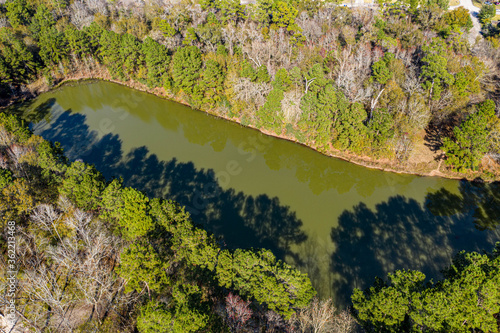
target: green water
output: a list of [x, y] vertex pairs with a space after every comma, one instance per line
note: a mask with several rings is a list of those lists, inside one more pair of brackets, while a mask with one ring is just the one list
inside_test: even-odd
[[410, 268], [421, 270], [430, 277], [438, 278], [440, 269], [448, 264], [453, 254], [461, 250], [490, 250], [499, 237], [500, 229], [496, 223], [500, 214], [500, 192], [497, 185], [486, 185], [436, 178], [401, 175], [368, 169], [322, 155], [300, 145], [266, 136], [254, 130], [192, 110], [188, 107], [110, 83], [94, 82], [67, 86], [41, 96], [30, 105], [18, 108], [32, 124], [33, 131], [49, 140], [61, 142], [69, 157], [92, 163], [108, 178], [123, 177], [125, 184], [143, 190], [149, 195], [171, 198], [187, 206], [194, 220], [219, 236], [221, 245], [231, 247], [263, 247], [271, 249], [279, 257], [309, 273], [314, 285], [322, 297], [331, 296], [339, 306], [348, 304], [353, 287], [364, 287], [372, 283], [375, 276], [384, 276], [395, 269]]

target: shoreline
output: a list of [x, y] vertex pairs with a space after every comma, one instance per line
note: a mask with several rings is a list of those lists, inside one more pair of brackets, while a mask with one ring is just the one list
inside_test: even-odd
[[353, 164], [371, 169], [399, 174], [413, 175], [423, 177], [437, 177], [455, 180], [459, 180], [493, 182], [500, 180], [498, 176], [493, 179], [483, 179], [484, 173], [478, 172], [472, 172], [467, 174], [463, 174], [449, 170], [442, 172], [441, 170], [442, 159], [433, 161], [438, 165], [430, 170], [425, 170], [425, 167], [430, 167], [431, 163], [425, 163], [421, 166], [424, 170], [419, 170], [419, 164], [413, 165], [407, 164], [398, 166], [394, 160], [378, 159], [366, 156], [357, 155], [347, 152], [341, 151], [331, 147], [326, 152], [320, 151], [317, 147], [300, 142], [296, 138], [256, 127], [252, 125], [243, 125], [238, 117], [229, 117], [205, 110], [192, 108], [187, 102], [178, 97], [168, 94], [164, 88], [154, 88], [152, 89], [141, 83], [133, 80], [123, 81], [116, 80], [111, 78], [107, 72], [104, 76], [102, 72], [89, 75], [75, 75], [62, 78], [53, 87], [43, 86], [41, 89], [31, 92], [31, 96], [24, 96], [28, 98], [16, 100], [12, 100], [6, 105], [0, 107], [0, 111], [20, 102], [26, 102], [37, 97], [42, 94], [50, 91], [58, 89], [67, 84], [89, 81], [104, 81], [113, 83], [156, 96], [156, 97], [175, 102], [190, 107], [192, 110], [205, 113], [218, 118], [238, 124], [244, 127], [259, 131], [260, 133], [280, 139], [286, 140], [313, 150], [316, 152], [332, 158], [336, 158]]

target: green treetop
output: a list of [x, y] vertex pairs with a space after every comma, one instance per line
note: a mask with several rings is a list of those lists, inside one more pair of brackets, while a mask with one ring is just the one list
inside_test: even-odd
[[449, 73], [447, 68], [448, 62], [446, 55], [445, 45], [441, 42], [432, 42], [430, 45], [423, 48], [425, 55], [422, 61], [423, 63], [421, 75], [424, 81], [423, 87], [428, 90], [432, 99], [439, 99], [443, 90], [447, 85], [451, 85], [454, 81], [453, 75]]
[[67, 168], [65, 176], [60, 189], [60, 194], [66, 196], [80, 208], [87, 210], [94, 210], [98, 208], [101, 195], [105, 185], [105, 180], [101, 173], [97, 171], [93, 165], [89, 165], [79, 161], [74, 162]]
[[177, 87], [185, 91], [186, 95], [192, 92], [197, 80], [198, 80], [203, 62], [202, 61], [201, 51], [195, 46], [189, 46], [178, 48], [173, 57], [173, 69], [172, 73], [173, 79]]
[[468, 169], [476, 170], [481, 160], [487, 152], [490, 145], [488, 141], [488, 137], [490, 129], [498, 120], [495, 114], [495, 103], [491, 100], [487, 100], [479, 105], [477, 111], [469, 116], [461, 125], [454, 128], [454, 138], [444, 138], [442, 149], [446, 154], [448, 164], [462, 172], [464, 172]]

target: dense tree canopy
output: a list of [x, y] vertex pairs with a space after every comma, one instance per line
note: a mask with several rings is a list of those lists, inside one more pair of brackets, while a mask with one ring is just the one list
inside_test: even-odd
[[490, 23], [492, 18], [495, 16], [496, 12], [496, 8], [494, 5], [490, 4], [485, 4], [487, 5], [482, 6], [478, 14], [478, 17], [481, 22], [481, 23], [485, 24]]
[[444, 138], [442, 150], [443, 148], [448, 158], [447, 162], [454, 167], [462, 170], [471, 169], [477, 169], [483, 156], [489, 150], [491, 145], [489, 136], [490, 130], [498, 121], [495, 115], [495, 105], [493, 101], [489, 100], [479, 105], [476, 112], [470, 115], [461, 125], [454, 128], [454, 138]]
[[186, 47], [179, 48], [173, 57], [173, 63], [172, 76], [174, 81], [179, 88], [184, 90], [188, 94], [192, 93], [195, 86], [196, 82], [200, 75], [200, 71], [203, 64], [201, 51], [195, 46], [188, 46]]
[[390, 331], [469, 332], [476, 330], [483, 332], [498, 332], [498, 315], [500, 311], [500, 291], [498, 287], [500, 280], [500, 259], [499, 254], [500, 242], [493, 252], [487, 254], [469, 253], [459, 253], [453, 261], [453, 265], [444, 270], [444, 279], [435, 283], [425, 282], [425, 275], [417, 271], [397, 271], [393, 274], [389, 274], [389, 284], [379, 279], [374, 285], [364, 292], [356, 289], [352, 297], [353, 303], [358, 317], [370, 331]]
[[[48, 325], [60, 325], [67, 331], [71, 325], [66, 319], [73, 314], [67, 309], [89, 303], [94, 306], [96, 324], [101, 325], [110, 313], [98, 310], [105, 306], [120, 312], [128, 312], [127, 306], [136, 307], [137, 328], [143, 333], [162, 328], [173, 332], [224, 331], [224, 315], [217, 311], [221, 301], [228, 292], [238, 294], [252, 302], [258, 320], [263, 320], [268, 312], [279, 318], [290, 318], [295, 312], [308, 306], [315, 292], [307, 275], [280, 261], [269, 250], [230, 250], [221, 248], [213, 235], [194, 225], [189, 214], [174, 201], [159, 199], [151, 199], [133, 188], [123, 187], [119, 178], [107, 182], [93, 166], [80, 161], [69, 163], [62, 157], [58, 148], [31, 134], [17, 117], [0, 114], [0, 137], [7, 145], [0, 148], [4, 168], [0, 168], [0, 212], [2, 228], [14, 220], [26, 238], [35, 240], [31, 249], [44, 259], [34, 262], [27, 257], [19, 263], [22, 272], [19, 276], [23, 298], [42, 293], [44, 284], [64, 289], [69, 298], [56, 300], [39, 296], [34, 307], [24, 307], [23, 314], [25, 321], [35, 327], [43, 326], [40, 317], [48, 317]], [[52, 318], [50, 304], [59, 306], [62, 312]], [[58, 280], [44, 274], [48, 270], [65, 278]], [[5, 155], [6, 150], [14, 150], [17, 154]], [[23, 156], [29, 156], [29, 163], [23, 163]], [[117, 299], [109, 304], [105, 299], [109, 297]], [[54, 186], [56, 195], [48, 195]], [[65, 324], [56, 324], [62, 319]]]
[[[484, 162], [498, 156], [500, 144], [498, 72], [500, 29], [491, 23], [495, 7], [484, 5], [480, 12], [484, 38], [466, 35], [473, 25], [469, 12], [462, 7], [448, 12], [448, 1], [398, 1], [373, 12], [328, 5], [328, 1], [262, 0], [243, 6], [236, 0], [206, 0], [170, 3], [165, 8], [152, 1], [129, 8], [126, 1], [9, 0], [0, 6], [0, 95], [3, 104], [30, 96], [68, 77], [98, 77], [136, 84], [210, 112], [288, 137], [325, 152], [339, 150], [406, 164], [427, 133], [434, 135], [452, 169], [463, 172], [488, 171]], [[25, 294], [20, 299], [25, 323], [34, 330], [71, 331], [73, 322], [67, 319], [75, 308], [92, 309], [80, 331], [108, 330], [113, 331], [239, 331], [254, 325], [267, 330], [317, 329], [311, 324], [296, 318], [315, 318], [320, 303], [310, 303], [315, 293], [307, 276], [280, 261], [267, 249], [231, 250], [221, 247], [213, 235], [194, 225], [188, 213], [175, 202], [150, 198], [133, 188], [124, 188], [119, 180], [106, 181], [94, 167], [81, 162], [68, 163], [58, 145], [46, 142], [30, 133], [18, 119], [0, 114], [0, 208], [2, 226], [13, 220], [23, 229], [22, 240], [27, 248], [19, 278]], [[388, 283], [379, 280], [367, 292], [356, 291], [352, 298], [358, 319], [367, 330], [493, 331], [498, 314], [498, 251], [487, 255], [461, 254], [440, 282], [428, 284], [420, 271], [400, 271], [390, 275]]]
[[[493, 51], [499, 44], [499, 30], [490, 24], [491, 8], [484, 5], [480, 14], [486, 39], [479, 39], [473, 46], [467, 33], [473, 26], [468, 10], [462, 7], [447, 11], [448, 1], [401, 1], [382, 7], [379, 12], [353, 11], [318, 1], [260, 0], [250, 5], [241, 5], [237, 0], [199, 0], [200, 6], [176, 4], [164, 12], [161, 6], [139, 6], [132, 10], [125, 4], [90, 0], [74, 2], [40, 0], [34, 3], [23, 0], [9, 0], [2, 8], [8, 22], [0, 33], [0, 93], [9, 96], [23, 95], [28, 83], [43, 77], [48, 86], [68, 75], [108, 77], [125, 81], [132, 80], [201, 109], [289, 137], [327, 153], [334, 149], [388, 159], [397, 165], [403, 165], [422, 144], [422, 131], [452, 125], [468, 114], [469, 107], [490, 98], [498, 105], [497, 88], [494, 84], [498, 54]], [[468, 173], [475, 169], [483, 172], [486, 168], [481, 164], [456, 165], [454, 170]], [[494, 145], [477, 153], [494, 155], [498, 153]], [[436, 131], [441, 142], [451, 132]]]

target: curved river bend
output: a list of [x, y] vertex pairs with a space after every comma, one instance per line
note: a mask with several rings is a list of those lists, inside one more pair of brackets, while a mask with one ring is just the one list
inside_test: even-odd
[[92, 82], [65, 86], [55, 91], [44, 94], [32, 103], [18, 108], [32, 124], [34, 132], [49, 140], [61, 142], [69, 159], [80, 159], [93, 164], [108, 178], [123, 177], [125, 184], [144, 191], [149, 195], [174, 199], [189, 208], [194, 220], [219, 236], [223, 245], [230, 247], [262, 247], [270, 249], [280, 258], [307, 272], [322, 297], [332, 296], [337, 306], [347, 305], [353, 287], [365, 287], [372, 283], [375, 276], [383, 276], [396, 269], [409, 268], [421, 270], [429, 277], [440, 278], [439, 270], [448, 265], [453, 255], [460, 250], [491, 250], [495, 242], [500, 239], [500, 227], [496, 227], [500, 216], [500, 189], [496, 186], [436, 178], [394, 174], [365, 168], [323, 155], [300, 145], [266, 136], [257, 131], [195, 111], [185, 106], [108, 82]]

